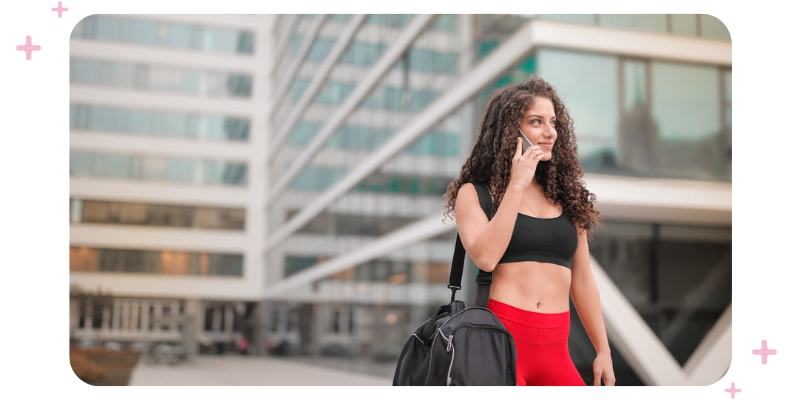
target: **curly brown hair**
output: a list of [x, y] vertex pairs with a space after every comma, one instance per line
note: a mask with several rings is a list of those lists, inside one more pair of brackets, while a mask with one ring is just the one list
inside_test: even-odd
[[509, 183], [513, 157], [517, 146], [517, 131], [525, 114], [538, 96], [552, 100], [556, 116], [557, 139], [554, 146], [551, 161], [539, 161], [535, 178], [543, 186], [545, 197], [559, 204], [572, 223], [577, 225], [587, 232], [587, 240], [593, 240], [592, 227], [596, 223], [599, 229], [603, 226], [599, 216], [599, 211], [594, 208], [595, 195], [587, 190], [581, 179], [583, 172], [577, 156], [577, 143], [572, 120], [563, 102], [552, 85], [533, 74], [529, 79], [497, 90], [492, 94], [480, 123], [478, 136], [469, 156], [462, 167], [460, 176], [449, 184], [443, 196], [445, 203], [445, 219], [455, 208], [455, 202], [458, 191], [466, 183], [483, 183], [489, 188], [494, 200], [494, 211], [499, 207]]

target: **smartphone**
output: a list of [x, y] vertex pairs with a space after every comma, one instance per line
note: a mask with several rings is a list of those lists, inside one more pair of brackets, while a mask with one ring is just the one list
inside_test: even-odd
[[518, 129], [519, 135], [522, 139], [522, 145], [521, 154], [524, 154], [528, 147], [533, 146], [533, 145], [520, 129], [519, 130]]

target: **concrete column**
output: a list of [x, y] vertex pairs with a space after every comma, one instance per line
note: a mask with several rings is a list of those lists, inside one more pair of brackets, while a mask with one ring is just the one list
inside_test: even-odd
[[111, 331], [116, 331], [120, 330], [121, 324], [121, 304], [119, 300], [115, 299], [113, 302], [113, 319], [111, 327]]
[[[179, 302], [177, 301], [173, 301], [170, 305], [170, 317], [178, 317], [179, 315]], [[169, 330], [172, 334], [172, 332], [177, 332], [178, 328], [177, 320], [173, 319], [171, 323], [170, 324]]]
[[225, 323], [224, 332], [228, 335], [232, 336], [233, 332], [234, 320], [234, 307], [231, 303], [225, 306]]
[[268, 328], [268, 323], [269, 307], [267, 301], [257, 301], [255, 305], [253, 320], [254, 325], [252, 342], [248, 354], [261, 356], [266, 355], [266, 348], [265, 344], [266, 338], [266, 333]]
[[219, 305], [215, 305], [213, 309], [212, 320], [212, 331], [217, 331], [221, 332], [222, 330], [222, 313], [221, 306]]
[[203, 300], [198, 300], [197, 307], [197, 313], [196, 317], [197, 333], [204, 333], [205, 319], [205, 310], [206, 304]]
[[149, 301], [143, 301], [140, 306], [141, 308], [142, 319], [140, 329], [141, 332], [148, 334], [151, 332], [149, 325], [149, 314], [151, 302]]
[[110, 325], [111, 323], [110, 318], [111, 306], [107, 306], [102, 308], [102, 314], [101, 331], [106, 332], [110, 331]]
[[88, 332], [92, 331], [93, 321], [92, 322], [93, 314], [93, 303], [91, 300], [87, 300], [86, 305], [86, 309], [82, 311], [86, 312], [85, 313], [84, 320], [84, 330]]
[[198, 333], [203, 325], [200, 325], [202, 310], [203, 310], [201, 300], [192, 298], [194, 299], [186, 299], [185, 302], [183, 323], [183, 338], [187, 353], [187, 361], [194, 362], [196, 356], [198, 352]]
[[129, 331], [130, 327], [129, 322], [130, 314], [130, 309], [131, 305], [129, 301], [120, 301], [121, 315], [121, 323], [120, 330], [124, 332]]
[[[157, 301], [155, 302], [154, 303], [154, 320], [158, 321], [159, 317], [160, 319], [162, 315], [162, 303], [158, 301]], [[161, 332], [161, 324], [159, 323], [155, 323], [153, 327], [153, 333], [157, 333]]]
[[135, 332], [140, 332], [139, 323], [140, 301], [133, 301], [130, 306], [132, 315], [131, 318], [132, 321], [131, 330]]

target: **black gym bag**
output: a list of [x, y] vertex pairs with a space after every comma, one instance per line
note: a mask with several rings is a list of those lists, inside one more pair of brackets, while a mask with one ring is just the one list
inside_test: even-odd
[[[444, 385], [465, 386], [516, 385], [516, 349], [514, 340], [498, 318], [487, 308], [492, 274], [480, 270], [476, 280], [478, 288], [474, 307], [466, 308], [463, 301], [455, 300], [456, 291], [460, 289], [465, 255], [465, 250], [457, 232], [455, 248], [448, 287], [452, 292], [450, 304], [441, 306], [433, 316], [418, 327], [407, 341], [400, 355], [393, 381], [393, 386], [407, 386]], [[482, 209], [491, 221], [492, 200], [488, 190], [483, 184], [474, 183]]]

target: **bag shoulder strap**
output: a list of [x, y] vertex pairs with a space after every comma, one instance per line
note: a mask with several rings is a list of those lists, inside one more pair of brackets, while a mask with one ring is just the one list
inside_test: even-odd
[[[447, 287], [452, 290], [451, 302], [455, 300], [455, 294], [457, 290], [461, 289], [461, 281], [466, 253], [459, 235], [457, 234], [455, 248], [451, 268], [449, 282]], [[480, 270], [476, 280], [478, 287], [476, 298], [475, 306], [486, 308], [488, 305], [489, 291], [493, 274]], [[490, 221], [494, 214], [493, 207], [493, 202], [489, 190], [484, 184], [478, 183], [473, 183], [478, 196], [481, 207]]]

